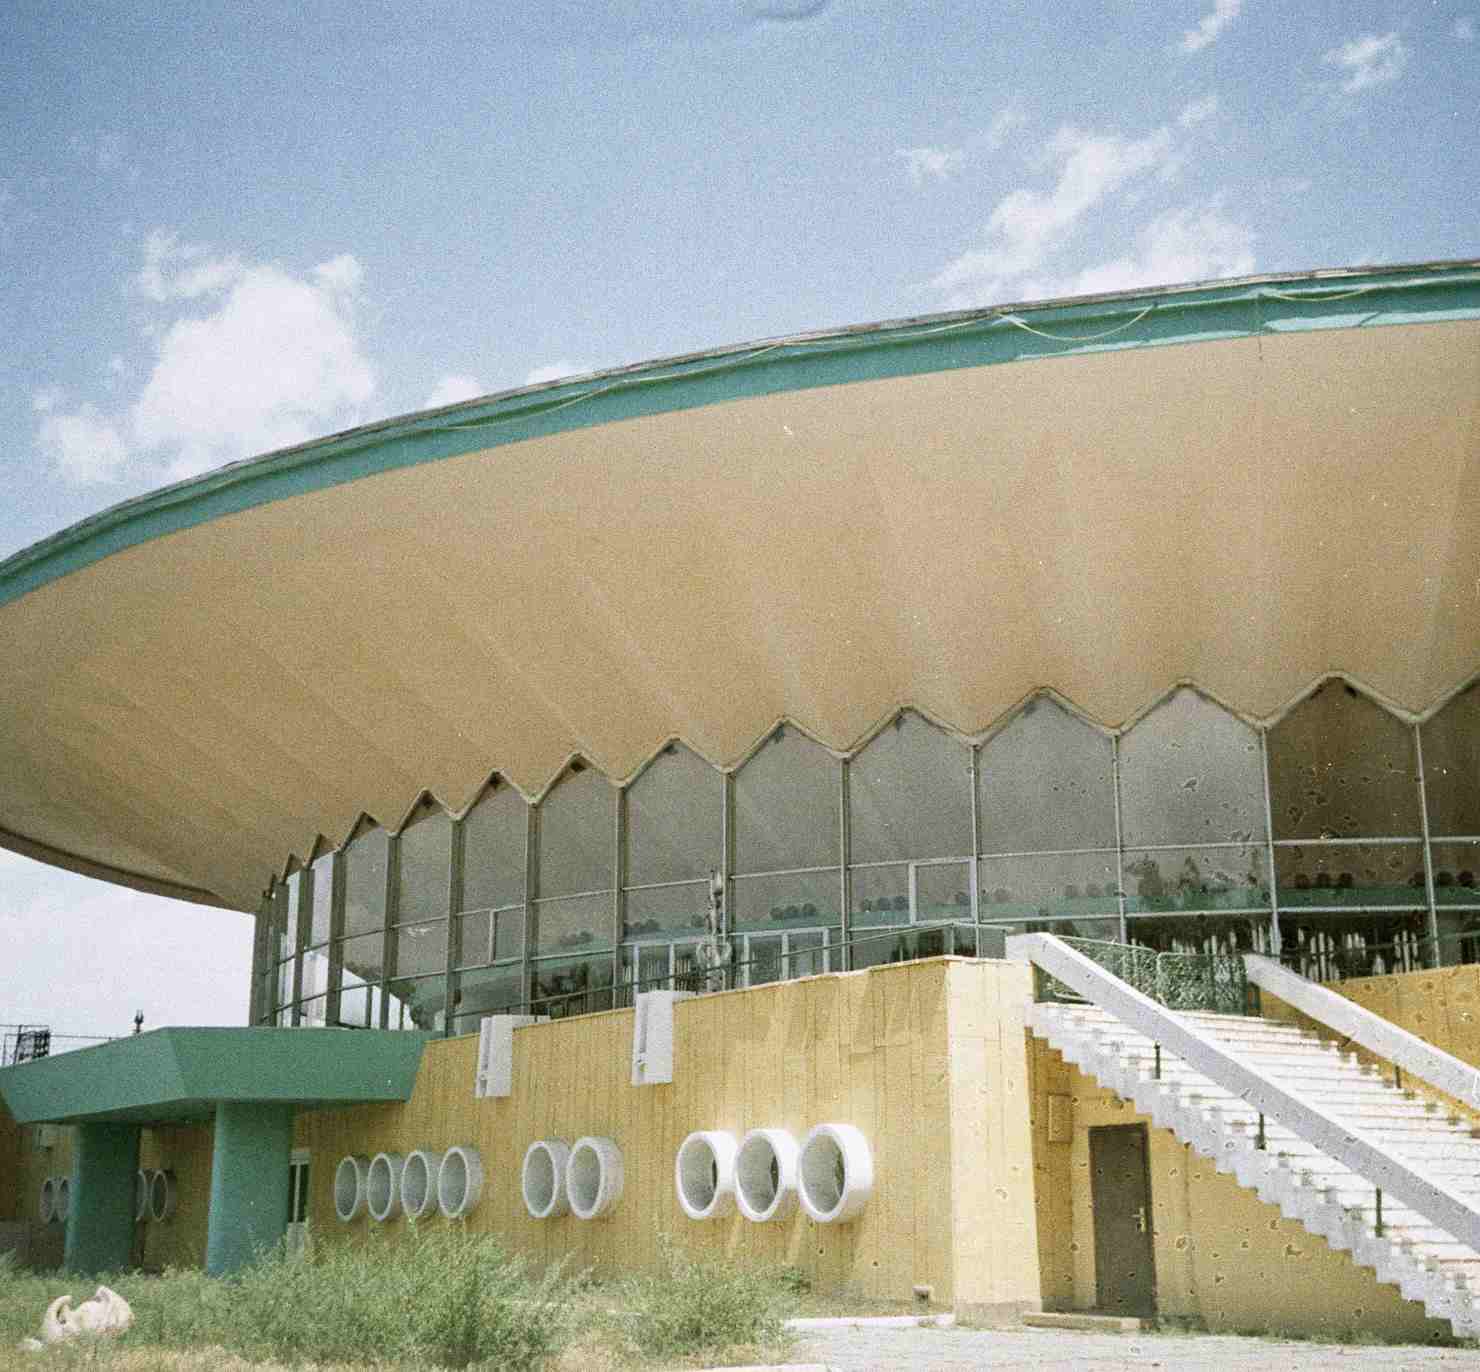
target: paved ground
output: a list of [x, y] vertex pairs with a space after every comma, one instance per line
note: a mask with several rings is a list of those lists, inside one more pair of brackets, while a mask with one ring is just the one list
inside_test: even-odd
[[1285, 1372], [1404, 1372], [1408, 1369], [1480, 1369], [1480, 1352], [1467, 1349], [1406, 1346], [1356, 1346], [1277, 1341], [1233, 1336], [1115, 1335], [1046, 1330], [845, 1329], [801, 1334], [790, 1358], [797, 1362], [814, 1361], [851, 1372], [962, 1372], [966, 1369], [1021, 1367], [1048, 1370], [1105, 1372], [1112, 1369], [1162, 1369], [1166, 1372], [1221, 1372], [1225, 1369], [1281, 1369]]

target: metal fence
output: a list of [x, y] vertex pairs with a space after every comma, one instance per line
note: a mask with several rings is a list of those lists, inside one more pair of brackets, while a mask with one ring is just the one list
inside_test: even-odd
[[[1171, 1010], [1246, 1015], [1258, 1015], [1258, 989], [1248, 982], [1242, 956], [1236, 953], [1211, 953], [1197, 954], [1162, 952], [1139, 946], [1070, 937], [1061, 940], [1137, 990]], [[1035, 969], [1037, 995], [1040, 1000], [1079, 1002], [1084, 998], [1040, 969]]]

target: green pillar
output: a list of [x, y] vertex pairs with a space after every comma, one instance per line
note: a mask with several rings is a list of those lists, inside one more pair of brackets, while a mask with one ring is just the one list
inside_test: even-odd
[[136, 1125], [109, 1123], [86, 1123], [76, 1126], [70, 1208], [66, 1224], [64, 1263], [68, 1272], [85, 1274], [126, 1269], [129, 1265], [134, 1236], [135, 1181], [138, 1164], [140, 1128]]
[[221, 1102], [216, 1109], [206, 1257], [206, 1271], [212, 1276], [232, 1273], [252, 1262], [260, 1248], [276, 1245], [285, 1235], [289, 1202], [289, 1177], [295, 1108], [291, 1105], [233, 1102]]

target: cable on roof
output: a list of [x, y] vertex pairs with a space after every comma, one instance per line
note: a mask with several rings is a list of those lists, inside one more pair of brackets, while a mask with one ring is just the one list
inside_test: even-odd
[[1259, 294], [1292, 303], [1322, 302], [1339, 302], [1371, 293], [1378, 288], [1371, 285], [1364, 285], [1340, 294], [1328, 294], [1317, 289], [1302, 293], [1284, 292], [1272, 287], [1266, 287]]
[[1116, 334], [1132, 327], [1152, 312], [1155, 306], [1149, 304], [1130, 320], [1122, 324], [1091, 335], [1056, 335], [1034, 327], [1016, 315], [1002, 314], [997, 317], [1030, 333], [1052, 341], [1068, 343], [1096, 341]]

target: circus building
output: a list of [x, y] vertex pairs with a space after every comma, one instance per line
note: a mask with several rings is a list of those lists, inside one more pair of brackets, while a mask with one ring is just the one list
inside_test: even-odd
[[188, 1262], [229, 1273], [266, 1243], [423, 1221], [497, 1231], [515, 1251], [613, 1270], [657, 1261], [657, 1236], [804, 1268], [818, 1286], [999, 1316], [1089, 1309], [1247, 1327], [1471, 1338], [1480, 1325], [1480, 734], [1480, 262], [1313, 272], [1004, 307], [799, 335], [541, 385], [376, 424], [228, 467], [106, 510], [0, 564], [0, 845], [77, 872], [243, 912], [257, 930], [239, 1029], [171, 1028], [0, 1069], [0, 1217], [24, 1252], [82, 1270]]

